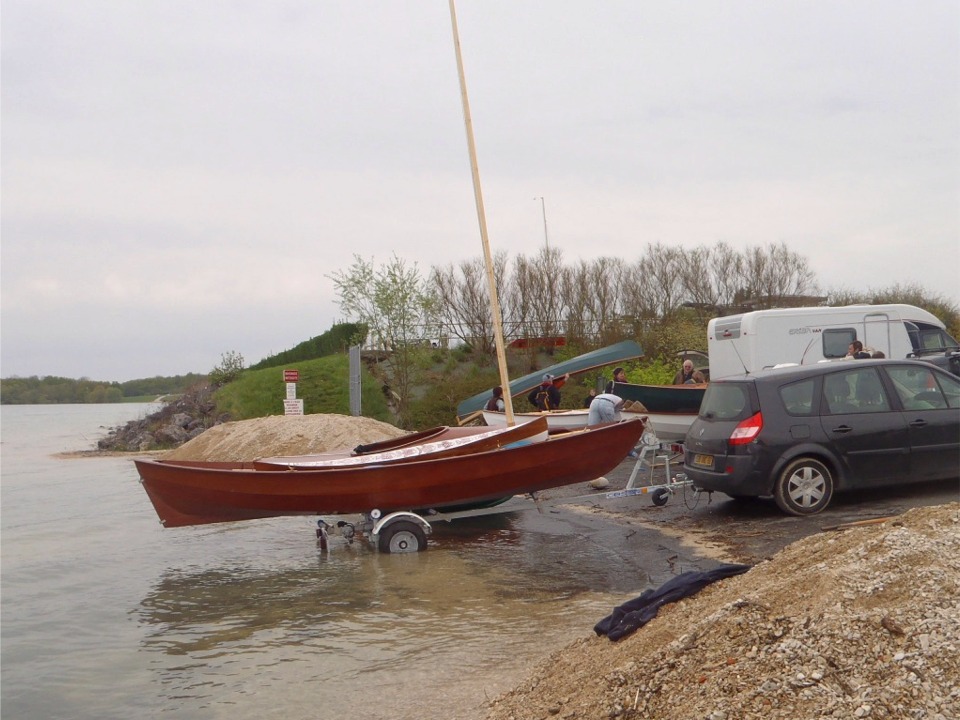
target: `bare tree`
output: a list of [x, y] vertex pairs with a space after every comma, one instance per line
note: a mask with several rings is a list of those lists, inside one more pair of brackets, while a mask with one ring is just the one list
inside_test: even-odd
[[710, 282], [714, 289], [716, 299], [714, 301], [717, 306], [732, 305], [739, 289], [744, 286], [743, 257], [729, 245], [723, 242], [719, 242], [712, 248], [710, 264]]
[[758, 246], [748, 248], [745, 254], [744, 266], [749, 292], [748, 297], [756, 299], [762, 298], [767, 305], [778, 305], [786, 297], [816, 291], [815, 277], [805, 258], [789, 250], [785, 243], [781, 242], [765, 248]]
[[590, 265], [581, 259], [574, 267], [566, 268], [562, 276], [561, 290], [567, 310], [565, 321], [565, 334], [572, 343], [583, 344], [595, 335], [596, 328], [592, 326], [590, 319], [591, 295], [592, 291]]
[[626, 268], [622, 259], [611, 257], [602, 257], [589, 264], [589, 280], [591, 292], [588, 296], [589, 321], [601, 342], [607, 342], [619, 333], [619, 320], [623, 313], [623, 286]]
[[647, 288], [647, 302], [651, 303], [656, 317], [666, 317], [678, 308], [682, 300], [683, 289], [680, 276], [685, 257], [679, 248], [665, 246], [658, 243], [652, 245], [648, 244], [645, 256], [640, 260], [640, 273]]
[[480, 259], [461, 261], [457, 269], [451, 264], [444, 268], [433, 267], [430, 274], [430, 284], [437, 310], [438, 320], [451, 335], [474, 347], [481, 352], [489, 352], [493, 346], [493, 334], [489, 299], [483, 263]]
[[698, 247], [684, 253], [682, 262], [677, 262], [680, 282], [686, 302], [691, 303], [699, 318], [704, 321], [708, 318], [713, 316], [717, 302], [718, 294], [711, 270], [713, 255], [710, 249], [703, 247]]

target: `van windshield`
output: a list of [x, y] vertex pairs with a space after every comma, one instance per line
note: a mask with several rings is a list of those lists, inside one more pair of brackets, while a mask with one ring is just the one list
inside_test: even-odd
[[710, 420], [742, 420], [750, 417], [753, 413], [751, 406], [749, 390], [749, 383], [734, 383], [714, 382], [707, 387], [699, 412], [699, 418]]

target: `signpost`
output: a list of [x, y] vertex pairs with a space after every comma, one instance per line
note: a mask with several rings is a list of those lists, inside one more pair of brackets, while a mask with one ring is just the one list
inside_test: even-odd
[[295, 369], [285, 369], [283, 372], [283, 379], [286, 385], [286, 397], [283, 402], [284, 404], [284, 415], [304, 415], [303, 400], [296, 397], [296, 385], [299, 379], [299, 371]]

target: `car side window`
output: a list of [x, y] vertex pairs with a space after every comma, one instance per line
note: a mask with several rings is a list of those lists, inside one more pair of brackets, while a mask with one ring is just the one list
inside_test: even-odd
[[[925, 368], [913, 366], [898, 366], [886, 368], [905, 410], [909, 411], [934, 409], [960, 406], [956, 394], [952, 399], [953, 404], [948, 403], [948, 398], [938, 383], [938, 379], [932, 371]], [[949, 394], [951, 390], [951, 380], [945, 380], [944, 385]], [[953, 392], [960, 393], [954, 387]]]
[[953, 408], [960, 408], [960, 379], [953, 376], [935, 375], [941, 390], [944, 394], [948, 407]]
[[809, 379], [783, 386], [779, 390], [780, 397], [786, 412], [791, 415], [808, 416], [814, 413], [814, 379]]
[[889, 399], [880, 379], [877, 368], [869, 367], [834, 373], [825, 376], [823, 393], [830, 414], [866, 413], [873, 412], [886, 412], [891, 410]]

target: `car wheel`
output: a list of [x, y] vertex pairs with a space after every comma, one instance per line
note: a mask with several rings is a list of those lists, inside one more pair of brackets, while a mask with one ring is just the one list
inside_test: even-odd
[[825, 509], [831, 500], [834, 490], [834, 481], [831, 471], [820, 461], [810, 458], [800, 458], [789, 463], [779, 475], [774, 490], [774, 498], [780, 509], [787, 513], [795, 515], [810, 515], [818, 513]]

